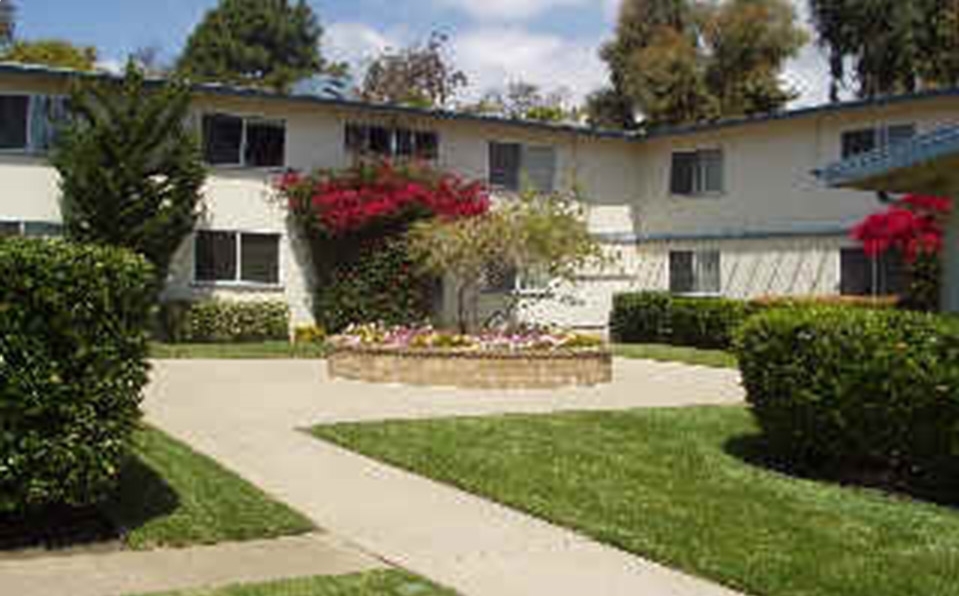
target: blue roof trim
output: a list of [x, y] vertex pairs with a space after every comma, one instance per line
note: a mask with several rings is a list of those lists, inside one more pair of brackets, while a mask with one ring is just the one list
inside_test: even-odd
[[[255, 88], [212, 83], [199, 83], [192, 86], [196, 91], [222, 95], [305, 102], [336, 107], [350, 108], [378, 113], [390, 113], [450, 120], [468, 121], [558, 133], [577, 134], [590, 137], [642, 142], [642, 141], [667, 137], [688, 135], [742, 126], [797, 119], [822, 114], [843, 112], [941, 98], [959, 97], [959, 87], [922, 91], [914, 93], [820, 105], [753, 116], [740, 117], [701, 123], [653, 128], [645, 132], [600, 129], [583, 126], [513, 119], [489, 115], [471, 114], [449, 110], [428, 109], [390, 104], [379, 104], [344, 98], [327, 98], [301, 94], [283, 94]], [[0, 62], [0, 74], [27, 74], [72, 77], [118, 79], [119, 75], [103, 72], [89, 72], [38, 65], [7, 62]], [[159, 84], [163, 79], [155, 78], [150, 81]]]
[[[191, 88], [196, 92], [227, 96], [298, 102], [334, 107], [347, 108], [383, 114], [400, 114], [446, 120], [468, 121], [558, 133], [570, 133], [593, 137], [626, 140], [637, 139], [637, 133], [625, 131], [598, 129], [582, 126], [505, 118], [491, 115], [471, 114], [447, 110], [422, 108], [392, 104], [381, 104], [346, 98], [325, 97], [301, 93], [285, 94], [258, 88], [237, 86], [219, 83], [194, 83]], [[65, 78], [83, 78], [119, 80], [119, 75], [102, 71], [92, 72], [20, 63], [0, 62], [0, 74], [29, 75], [47, 75]], [[152, 84], [160, 84], [165, 80], [161, 78], [152, 78], [147, 81]]]
[[857, 183], [888, 174], [897, 170], [912, 167], [944, 157], [959, 153], [959, 126], [951, 126], [938, 129], [884, 149], [880, 149], [859, 155], [831, 164], [824, 169], [815, 173], [830, 187], [842, 187], [853, 186]]
[[721, 230], [702, 232], [652, 234], [616, 233], [597, 233], [592, 236], [601, 243], [623, 245], [634, 245], [646, 242], [652, 242], [722, 240], [757, 240], [782, 238], [846, 236], [851, 229], [852, 225], [825, 224], [821, 225], [810, 224], [781, 229], [733, 230]]

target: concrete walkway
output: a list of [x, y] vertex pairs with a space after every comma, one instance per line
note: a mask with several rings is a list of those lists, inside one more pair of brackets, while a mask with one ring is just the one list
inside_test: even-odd
[[176, 590], [201, 586], [217, 586], [238, 583], [260, 583], [286, 578], [320, 575], [340, 575], [368, 571], [385, 567], [382, 561], [341, 543], [330, 535], [310, 534], [304, 536], [171, 550], [137, 552], [127, 551], [108, 554], [89, 554], [0, 561], [0, 594], [7, 596], [116, 596]]
[[145, 405], [148, 421], [185, 441], [309, 516], [320, 526], [389, 561], [457, 590], [465, 596], [620, 596], [730, 596], [732, 592], [641, 559], [499, 505], [318, 441], [294, 429], [325, 422], [578, 410], [605, 410], [652, 406], [737, 403], [742, 399], [737, 372], [640, 361], [616, 361], [616, 382], [608, 387], [544, 392], [497, 392], [445, 390], [371, 385], [327, 379], [322, 361], [168, 361], [157, 363]]

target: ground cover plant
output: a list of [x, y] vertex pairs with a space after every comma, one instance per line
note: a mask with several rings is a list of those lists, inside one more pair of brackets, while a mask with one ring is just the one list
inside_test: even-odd
[[704, 366], [714, 368], [738, 368], [736, 356], [731, 352], [720, 350], [709, 350], [680, 346], [675, 346], [660, 344], [614, 344], [613, 349], [614, 355], [621, 358], [640, 359], [664, 362], [674, 362], [697, 366]]
[[174, 344], [158, 342], [150, 342], [149, 353], [151, 358], [163, 360], [196, 359], [235, 359], [239, 360], [250, 359], [323, 359], [327, 353], [327, 348], [324, 343], [307, 342], [268, 341], [264, 342], [228, 343], [180, 343]]
[[598, 337], [567, 331], [536, 328], [504, 330], [488, 330], [474, 334], [466, 334], [437, 330], [430, 326], [387, 326], [375, 324], [350, 325], [342, 333], [329, 338], [329, 345], [334, 348], [359, 348], [364, 347], [399, 350], [440, 349], [486, 352], [493, 351], [509, 352], [573, 350], [597, 350], [605, 348], [604, 342]]
[[709, 407], [625, 412], [584, 413], [337, 425], [315, 428], [316, 436], [580, 531], [603, 542], [758, 596], [900, 596], [904, 594], [959, 595], [955, 565], [959, 557], [959, 513], [955, 509], [867, 490], [788, 476], [763, 466], [763, 444], [755, 442], [759, 430], [746, 408]]

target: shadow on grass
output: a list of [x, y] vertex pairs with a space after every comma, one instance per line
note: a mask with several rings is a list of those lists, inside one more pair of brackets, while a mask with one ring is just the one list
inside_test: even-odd
[[26, 513], [0, 515], [0, 553], [40, 549], [50, 551], [81, 549], [121, 549], [128, 533], [155, 518], [168, 515], [176, 509], [179, 503], [177, 495], [152, 468], [137, 458], [131, 458], [122, 471], [117, 491], [112, 497], [100, 505], [80, 508], [57, 506]]
[[952, 508], [959, 508], [959, 463], [954, 462], [948, 466], [925, 470], [923, 474], [913, 473], [908, 474], [887, 469], [879, 469], [875, 467], [851, 466], [817, 469], [797, 466], [776, 455], [763, 435], [752, 434], [732, 437], [724, 445], [724, 451], [749, 465], [791, 477], [828, 483], [842, 486], [880, 490], [893, 497], [906, 497]]

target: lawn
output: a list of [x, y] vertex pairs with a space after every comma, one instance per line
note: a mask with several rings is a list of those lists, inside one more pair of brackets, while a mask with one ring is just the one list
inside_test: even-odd
[[271, 499], [261, 491], [210, 459], [156, 430], [148, 428], [135, 433], [135, 460], [124, 469], [117, 497], [102, 506], [103, 514], [125, 532], [125, 544], [132, 549], [146, 549], [158, 546], [180, 546], [273, 537], [307, 532], [313, 529], [313, 524], [306, 518], [283, 504]]
[[334, 425], [313, 429], [316, 436], [575, 529], [603, 542], [759, 596], [899, 596], [917, 594], [942, 596], [959, 594], [959, 510], [886, 495], [877, 491], [844, 487], [782, 475], [753, 463], [761, 452], [752, 419], [744, 408], [697, 408]]
[[295, 344], [278, 340], [257, 343], [224, 343], [194, 344], [174, 344], [154, 342], [150, 346], [150, 357], [157, 359], [312, 359], [323, 358], [326, 353], [326, 347], [320, 344], [310, 343]]
[[738, 364], [734, 355], [728, 352], [719, 350], [707, 350], [688, 347], [659, 344], [617, 344], [612, 347], [615, 355], [622, 358], [643, 359], [665, 362], [675, 362], [717, 368], [737, 368]]
[[240, 585], [217, 589], [204, 589], [152, 595], [150, 596], [455, 596], [454, 592], [437, 587], [425, 581], [399, 571], [380, 571], [337, 577], [322, 577], [294, 579], [255, 585]]

